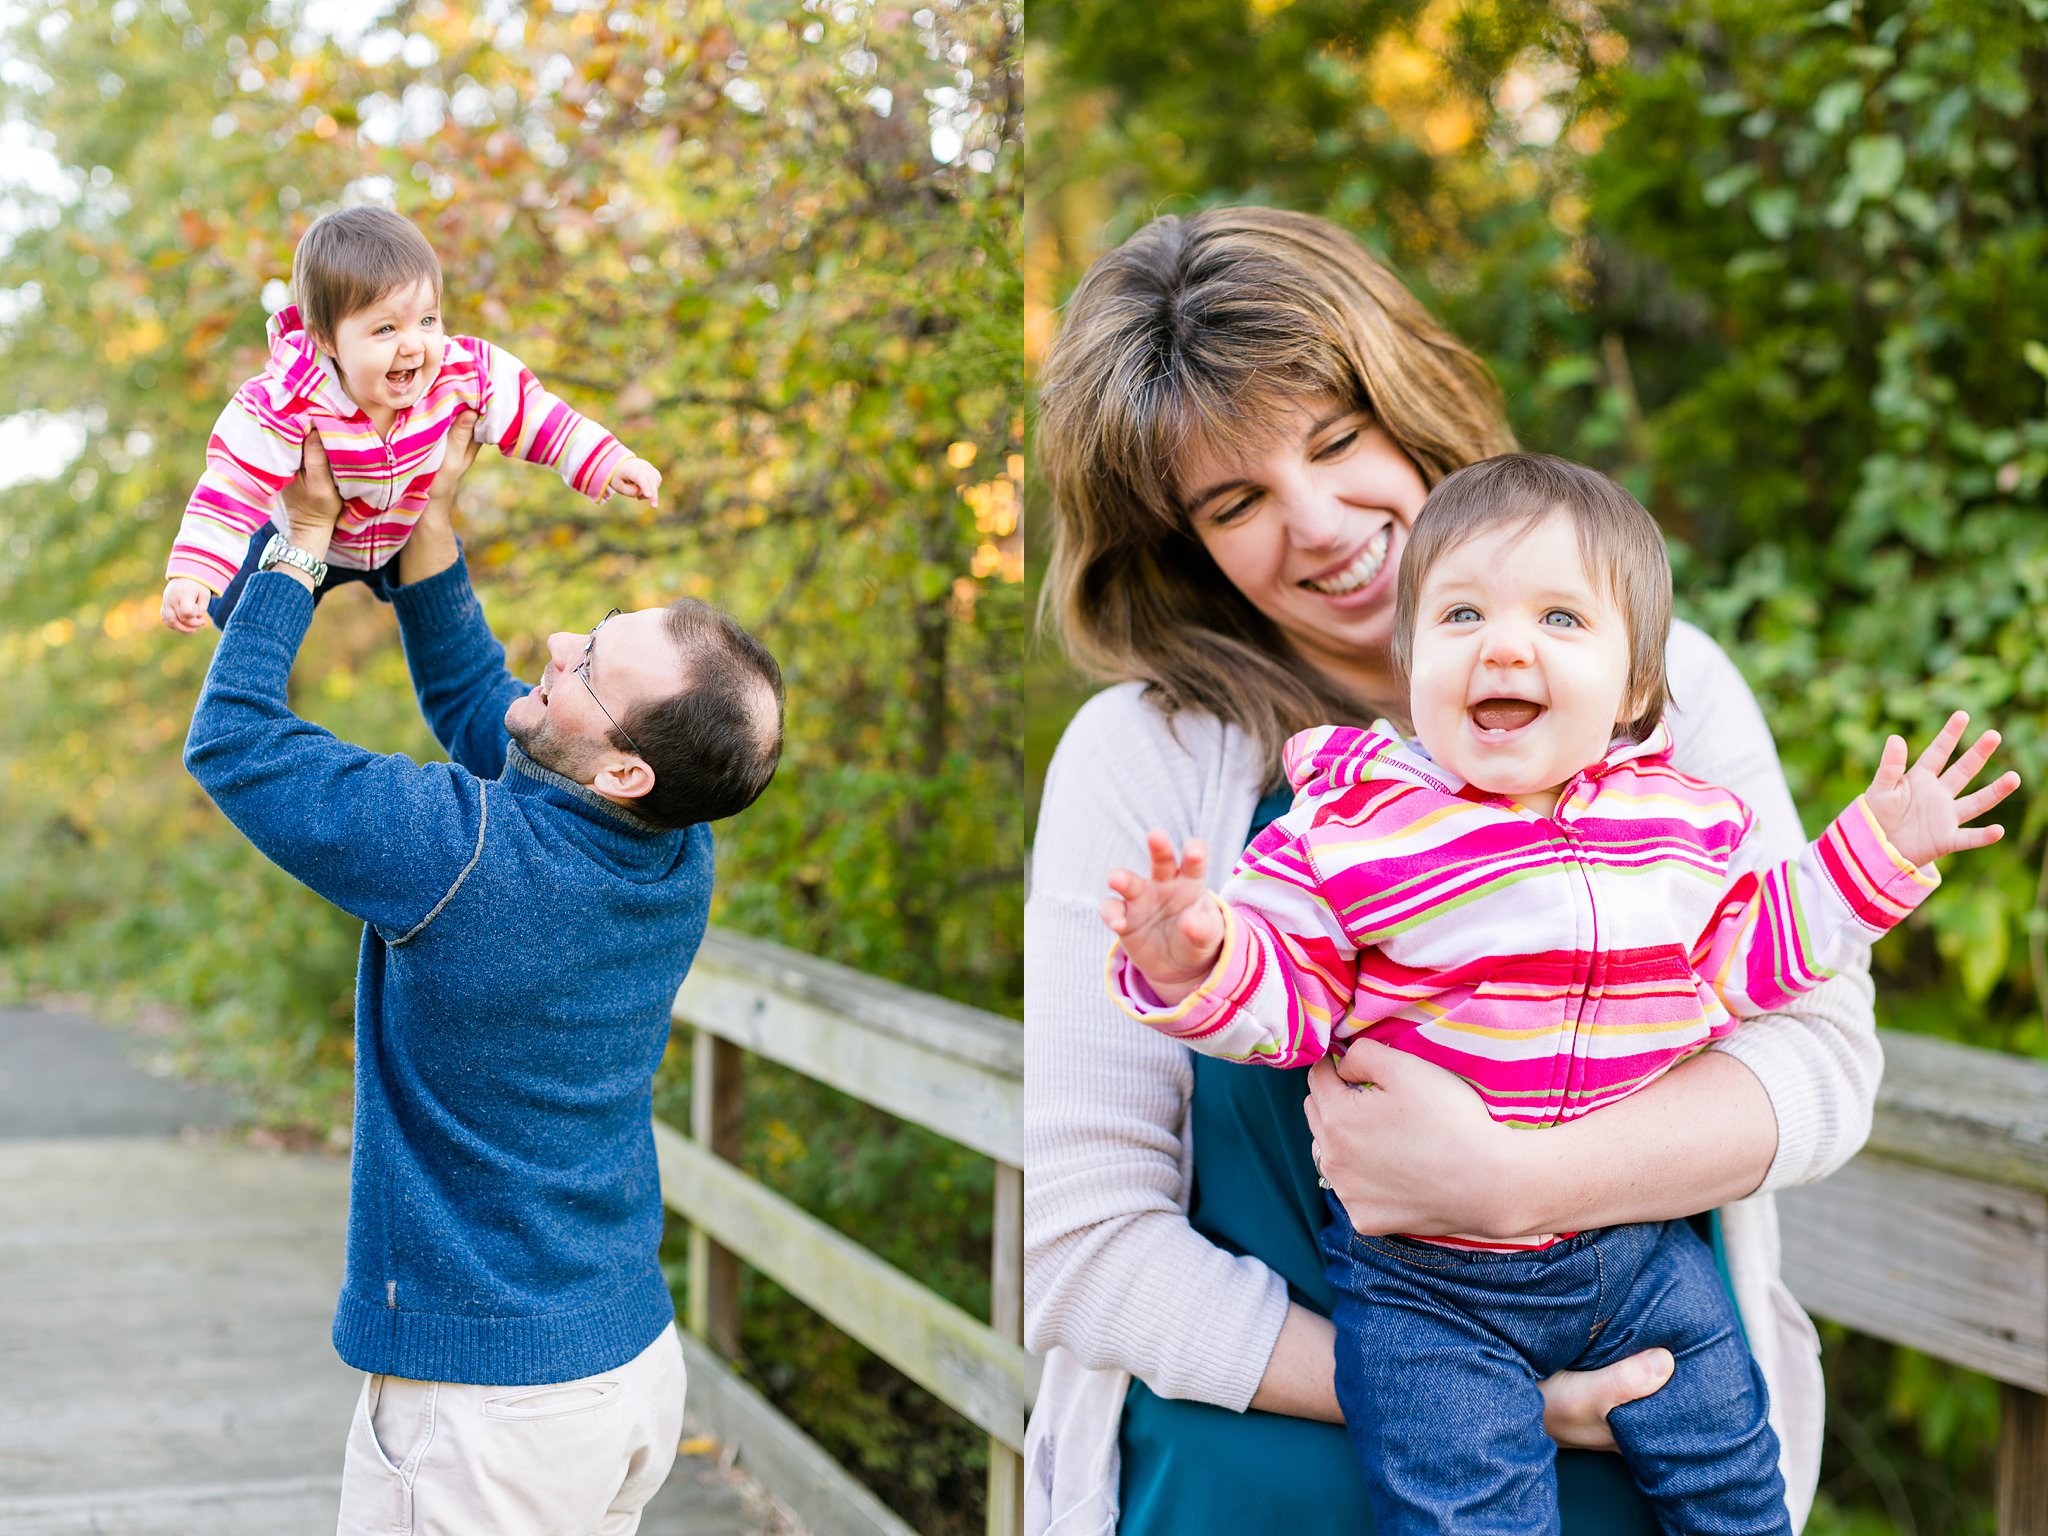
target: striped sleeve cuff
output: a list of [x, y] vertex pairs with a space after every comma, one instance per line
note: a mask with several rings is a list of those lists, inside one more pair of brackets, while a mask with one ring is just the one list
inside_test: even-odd
[[200, 583], [216, 596], [224, 592], [239, 567], [202, 555], [181, 551], [173, 554], [166, 570], [165, 581], [181, 578], [189, 579]]
[[1879, 933], [1888, 931], [1920, 904], [1941, 882], [1935, 866], [1916, 867], [1898, 852], [1886, 836], [1861, 795], [1826, 830], [1816, 844], [1824, 870], [1858, 922]]
[[621, 442], [607, 433], [576, 470], [572, 482], [577, 490], [600, 504], [611, 496], [611, 480], [618, 468], [633, 455]]
[[1108, 957], [1105, 980], [1111, 997], [1128, 1016], [1170, 1036], [1186, 1039], [1212, 1033], [1228, 1020], [1251, 995], [1258, 970], [1240, 918], [1227, 903], [1218, 902], [1225, 924], [1222, 947], [1214, 967], [1196, 990], [1175, 1004], [1162, 1000], [1131, 961], [1120, 939], [1113, 942]]

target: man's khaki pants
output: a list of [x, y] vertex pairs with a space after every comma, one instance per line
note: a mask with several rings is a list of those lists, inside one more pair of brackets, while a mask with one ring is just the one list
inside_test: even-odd
[[675, 1460], [683, 1422], [686, 1371], [673, 1323], [644, 1352], [618, 1369], [575, 1381], [542, 1386], [500, 1387], [425, 1382], [375, 1375], [366, 1378], [347, 1443], [337, 1536], [628, 1536], [639, 1527], [642, 1509], [663, 1484]]

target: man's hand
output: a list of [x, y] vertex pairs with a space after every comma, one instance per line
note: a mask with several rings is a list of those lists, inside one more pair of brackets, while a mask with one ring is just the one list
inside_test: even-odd
[[1894, 849], [1918, 868], [1952, 852], [1987, 846], [2003, 837], [2002, 826], [1971, 827], [1966, 824], [2006, 799], [2020, 784], [2019, 774], [2010, 771], [1972, 794], [1963, 793], [2001, 742], [1998, 732], [1986, 731], [1950, 765], [1947, 758], [1959, 744], [1970, 717], [1960, 710], [1952, 715], [1910, 770], [1906, 765], [1908, 745], [1896, 734], [1887, 738], [1878, 772], [1863, 799]]
[[398, 555], [398, 575], [401, 586], [426, 580], [454, 565], [460, 553], [453, 525], [453, 514], [460, 486], [480, 447], [475, 440], [476, 413], [466, 409], [457, 414], [445, 439], [443, 458], [430, 486], [427, 508]]
[[474, 439], [476, 412], [465, 408], [458, 413], [448, 431], [444, 446], [444, 456], [430, 487], [427, 516], [452, 517], [459, 488], [476, 457], [480, 446]]
[[662, 481], [662, 475], [649, 461], [633, 456], [620, 465], [613, 473], [611, 488], [623, 496], [646, 501], [652, 509], [658, 506], [657, 498]]
[[319, 433], [310, 429], [303, 440], [301, 470], [281, 489], [287, 515], [286, 542], [324, 561], [337, 522], [343, 510], [343, 499], [329, 467]]
[[1102, 902], [1098, 910], [1107, 926], [1120, 937], [1132, 963], [1162, 1000], [1176, 1003], [1192, 993], [1216, 966], [1226, 931], [1222, 906], [1206, 886], [1206, 851], [1200, 840], [1190, 839], [1177, 860], [1170, 838], [1156, 828], [1148, 834], [1149, 878], [1123, 868], [1111, 870], [1107, 882], [1115, 894]]

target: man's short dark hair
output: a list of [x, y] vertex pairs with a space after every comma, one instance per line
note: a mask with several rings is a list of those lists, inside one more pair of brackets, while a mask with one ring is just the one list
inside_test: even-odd
[[779, 666], [764, 645], [728, 614], [694, 598], [674, 601], [665, 612], [666, 631], [681, 655], [687, 680], [681, 692], [665, 700], [637, 705], [609, 736], [614, 750], [631, 751], [634, 743], [655, 774], [655, 786], [632, 805], [636, 814], [662, 827], [678, 828], [731, 816], [746, 808], [766, 789], [776, 770], [782, 743], [783, 685]]

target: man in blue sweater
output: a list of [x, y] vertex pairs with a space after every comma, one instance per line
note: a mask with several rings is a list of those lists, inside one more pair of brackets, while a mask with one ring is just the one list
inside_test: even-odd
[[551, 634], [539, 684], [515, 681], [469, 584], [449, 510], [473, 450], [459, 425], [426, 514], [401, 553], [393, 602], [424, 717], [453, 762], [422, 765], [348, 744], [291, 712], [285, 691], [341, 499], [313, 440], [283, 533], [222, 634], [185, 745], [187, 768], [250, 841], [296, 878], [365, 922], [356, 998], [356, 1085], [346, 1272], [332, 1333], [339, 1355], [367, 1376], [345, 1459], [340, 1531], [557, 1536], [631, 1531], [671, 1466], [680, 1432], [684, 1382], [671, 1298], [656, 1258], [663, 1222], [651, 1128], [651, 1081], [668, 1039], [670, 1006], [704, 933], [713, 873], [709, 821], [739, 811], [766, 787], [780, 750], [782, 683], [773, 658], [729, 617], [695, 602], [609, 617], [589, 632]]

